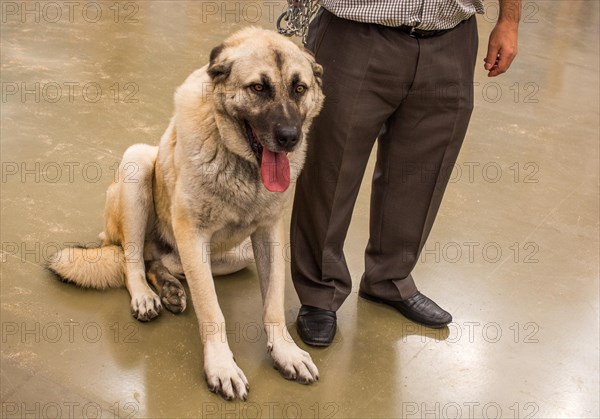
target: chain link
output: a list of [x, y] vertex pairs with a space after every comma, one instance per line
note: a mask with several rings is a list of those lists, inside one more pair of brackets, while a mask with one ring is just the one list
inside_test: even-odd
[[308, 27], [310, 22], [316, 13], [319, 7], [317, 0], [288, 0], [288, 7], [277, 20], [277, 29], [279, 33], [289, 37], [294, 36], [300, 36], [304, 45], [307, 41]]

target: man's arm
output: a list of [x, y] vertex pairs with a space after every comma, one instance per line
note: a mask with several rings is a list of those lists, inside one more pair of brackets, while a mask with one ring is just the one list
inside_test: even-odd
[[519, 25], [521, 6], [521, 0], [499, 0], [500, 11], [498, 20], [490, 35], [489, 39], [488, 50], [484, 66], [488, 73], [488, 77], [495, 77], [507, 71], [515, 57], [517, 53], [518, 25]]

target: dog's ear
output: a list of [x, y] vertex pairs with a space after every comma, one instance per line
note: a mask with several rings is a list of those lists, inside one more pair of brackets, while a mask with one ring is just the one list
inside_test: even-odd
[[216, 83], [226, 80], [229, 75], [231, 71], [232, 63], [228, 62], [223, 56], [223, 51], [226, 45], [222, 44], [216, 47], [211, 51], [210, 56], [209, 66], [207, 71], [212, 80]]
[[310, 63], [312, 64], [313, 73], [315, 77], [317, 83], [320, 87], [322, 85], [323, 67], [315, 61], [315, 62]]
[[323, 67], [319, 64], [317, 63], [313, 54], [309, 49], [305, 48], [303, 48], [304, 55], [306, 56], [308, 60], [311, 64], [314, 76], [317, 83], [320, 87], [322, 85]]

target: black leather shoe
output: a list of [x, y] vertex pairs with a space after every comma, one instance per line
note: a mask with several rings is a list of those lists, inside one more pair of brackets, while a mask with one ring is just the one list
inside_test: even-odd
[[296, 324], [299, 335], [303, 341], [307, 344], [315, 346], [329, 346], [332, 342], [336, 334], [337, 320], [336, 312], [306, 305], [302, 305], [299, 311]]
[[413, 296], [407, 299], [399, 301], [392, 301], [373, 296], [359, 290], [359, 296], [363, 298], [371, 301], [388, 305], [396, 309], [407, 318], [419, 324], [432, 328], [441, 328], [446, 326], [453, 321], [451, 314], [442, 309], [433, 301], [424, 295], [418, 292]]

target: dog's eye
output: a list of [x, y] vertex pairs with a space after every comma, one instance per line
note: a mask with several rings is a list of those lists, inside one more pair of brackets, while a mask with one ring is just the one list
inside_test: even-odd
[[302, 85], [298, 85], [297, 87], [296, 85], [295, 92], [297, 94], [303, 94], [305, 93], [307, 89], [306, 86]]
[[254, 91], [259, 92], [263, 92], [265, 89], [264, 85], [260, 84], [261, 83], [257, 83], [251, 86]]

